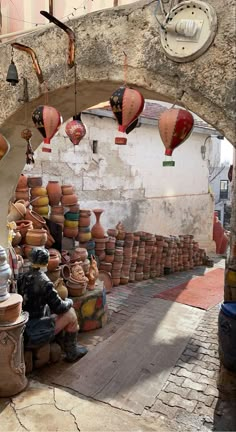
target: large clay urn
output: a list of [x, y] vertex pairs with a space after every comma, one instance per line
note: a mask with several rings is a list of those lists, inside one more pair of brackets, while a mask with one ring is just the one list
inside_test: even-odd
[[58, 181], [49, 181], [47, 185], [47, 191], [49, 199], [49, 202], [51, 206], [58, 206], [58, 205], [60, 202], [62, 194], [62, 191], [61, 186]]
[[92, 236], [93, 238], [98, 239], [103, 239], [105, 236], [105, 231], [100, 222], [100, 217], [104, 210], [102, 209], [94, 209], [93, 212], [94, 213], [96, 218], [96, 222], [93, 226], [91, 230]]

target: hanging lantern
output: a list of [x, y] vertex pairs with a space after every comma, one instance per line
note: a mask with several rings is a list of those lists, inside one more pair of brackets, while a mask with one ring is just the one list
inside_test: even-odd
[[192, 115], [189, 111], [183, 109], [177, 108], [171, 108], [162, 113], [159, 120], [159, 130], [161, 138], [166, 148], [164, 155], [171, 156], [174, 149], [184, 142], [189, 136], [193, 128], [194, 124], [194, 119]]
[[10, 149], [10, 145], [4, 136], [0, 134], [0, 160], [4, 158], [6, 156]]
[[32, 114], [32, 119], [35, 125], [43, 137], [44, 139], [44, 145], [42, 149], [43, 152], [51, 152], [50, 141], [53, 136], [54, 136], [58, 129], [61, 124], [61, 116], [59, 112], [53, 107], [45, 105], [41, 105], [36, 108]]
[[78, 145], [82, 139], [86, 134], [86, 128], [81, 119], [81, 113], [77, 114], [78, 115], [73, 116], [73, 120], [70, 121], [66, 124], [65, 131], [70, 140], [74, 145]]
[[[142, 111], [144, 107], [144, 99], [142, 95], [139, 91], [132, 89], [123, 86], [117, 89], [112, 95], [110, 99], [110, 104], [113, 112], [117, 120], [119, 125], [118, 130], [124, 133], [130, 128], [129, 132], [135, 128], [136, 124], [133, 124], [136, 120], [139, 115]], [[116, 137], [115, 143], [117, 141], [123, 140], [122, 144], [126, 144], [126, 138], [121, 138]]]

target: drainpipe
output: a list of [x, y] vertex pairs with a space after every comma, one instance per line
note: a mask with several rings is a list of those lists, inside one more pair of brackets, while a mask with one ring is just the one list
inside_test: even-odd
[[52, 16], [53, 14], [54, 11], [53, 10], [53, 0], [49, 0], [49, 12]]

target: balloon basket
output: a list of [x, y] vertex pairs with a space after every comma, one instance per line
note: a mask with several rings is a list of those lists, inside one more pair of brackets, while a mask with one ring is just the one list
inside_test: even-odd
[[171, 167], [175, 166], [175, 161], [171, 160], [173, 161], [163, 161], [163, 164], [162, 162], [163, 167], [166, 167], [171, 166]]
[[115, 144], [120, 145], [126, 145], [127, 143], [127, 138], [123, 137], [115, 137]]

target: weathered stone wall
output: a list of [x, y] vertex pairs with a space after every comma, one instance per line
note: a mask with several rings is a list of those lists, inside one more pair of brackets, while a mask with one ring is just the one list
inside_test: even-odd
[[[193, 132], [190, 138], [174, 152], [175, 167], [163, 167], [161, 161], [165, 160], [164, 147], [158, 132], [157, 124], [143, 124], [128, 136], [128, 144], [124, 146], [118, 146], [113, 143], [117, 134], [117, 123], [111, 118], [100, 117], [84, 113], [83, 120], [86, 124], [87, 132], [86, 137], [82, 140], [79, 146], [73, 146], [64, 131], [65, 125], [61, 127], [59, 132], [52, 142], [52, 152], [50, 156], [42, 152], [42, 145], [37, 149], [35, 166], [26, 166], [24, 172], [29, 175], [42, 175], [45, 186], [49, 180], [57, 180], [62, 184], [74, 184], [82, 208], [94, 208], [101, 207], [105, 210], [101, 220], [106, 229], [113, 227], [121, 220], [129, 231], [144, 230], [165, 235], [192, 234], [206, 246], [212, 240], [213, 206], [213, 201], [208, 191], [208, 173], [207, 160], [202, 160], [201, 147], [208, 135], [207, 131]], [[97, 141], [97, 154], [93, 153], [92, 145], [93, 141]]]
[[[81, 110], [107, 99], [117, 86], [123, 82], [123, 50], [128, 54], [128, 84], [140, 88], [146, 98], [173, 101], [181, 94], [181, 103], [207, 121], [223, 134], [235, 145], [235, 114], [234, 110], [235, 96], [234, 90], [235, 82], [235, 59], [234, 55], [235, 35], [235, 0], [218, 0], [209, 2], [215, 7], [218, 18], [218, 31], [213, 44], [205, 54], [193, 62], [180, 65], [167, 59], [161, 48], [159, 30], [154, 14], [156, 1], [151, 1], [139, 2], [132, 5], [93, 13], [75, 20], [73, 25], [76, 33], [77, 41], [78, 86], [79, 94], [77, 109]], [[5, 223], [7, 212], [7, 203], [14, 189], [25, 160], [25, 144], [20, 137], [21, 130], [31, 124], [31, 111], [39, 104], [48, 101], [43, 94], [45, 87], [39, 85], [30, 60], [26, 53], [16, 51], [14, 56], [20, 77], [24, 76], [28, 80], [29, 103], [25, 105], [19, 101], [23, 95], [23, 80], [14, 89], [4, 81], [10, 60], [11, 45], [1, 44], [0, 51], [0, 132], [10, 140], [11, 150], [5, 159], [0, 162], [0, 190], [1, 202], [0, 243], [6, 246], [7, 234]], [[65, 33], [53, 25], [52, 28], [34, 33], [18, 40], [34, 49], [37, 55], [50, 91], [48, 103], [59, 109], [65, 121], [73, 115], [74, 105], [73, 87], [74, 71], [68, 69], [67, 63], [68, 39]], [[42, 138], [36, 132], [33, 141], [36, 147]]]

